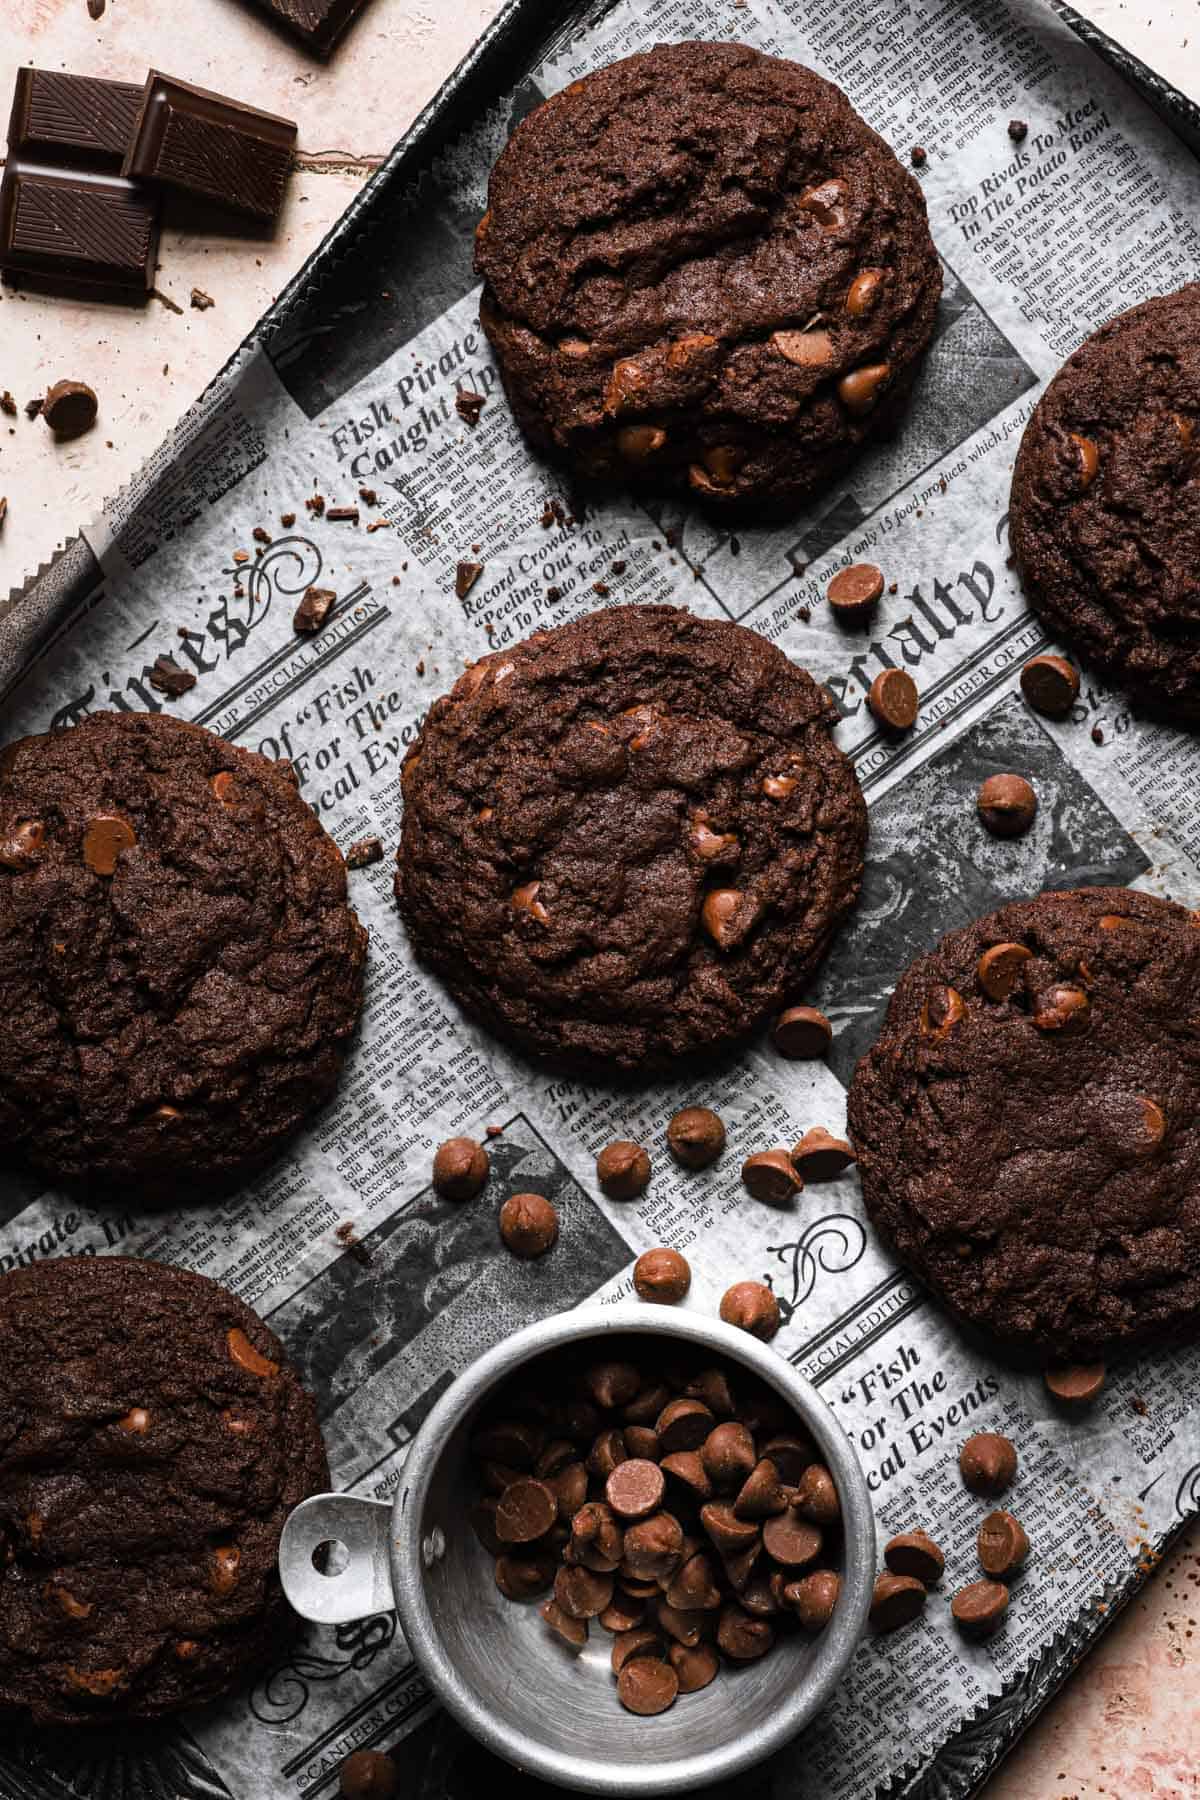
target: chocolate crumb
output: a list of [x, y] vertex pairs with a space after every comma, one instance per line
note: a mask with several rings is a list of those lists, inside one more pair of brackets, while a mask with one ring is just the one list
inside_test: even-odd
[[35, 420], [41, 413], [44, 406], [44, 398], [36, 397], [26, 402], [24, 410], [28, 419]]
[[455, 399], [455, 408], [459, 415], [470, 427], [477, 426], [486, 397], [473, 390], [459, 390]]
[[1146, 1402], [1138, 1395], [1134, 1395], [1129, 1397], [1129, 1405], [1131, 1409], [1140, 1416], [1147, 1416], [1149, 1412], [1149, 1408]]
[[383, 529], [391, 528], [393, 522], [385, 518], [382, 518], [369, 522], [366, 528], [369, 535]]
[[420, 676], [424, 676], [426, 670], [426, 666], [423, 658], [418, 660], [415, 666], [415, 672]]
[[546, 598], [551, 603], [555, 603], [562, 599], [562, 589], [555, 585], [550, 585], [546, 591]]
[[391, 579], [391, 585], [394, 587], [400, 587], [400, 577], [395, 575]]
[[736, 536], [731, 536], [729, 540], [729, 549], [731, 556], [736, 557], [740, 555], [741, 547], [740, 539]]
[[337, 597], [333, 590], [310, 586], [306, 591], [294, 615], [292, 628], [298, 633], [314, 633], [320, 630], [325, 623]]
[[215, 305], [215, 300], [203, 290], [194, 286], [191, 291], [190, 300], [191, 307], [196, 310], [203, 311], [210, 309]]
[[375, 489], [363, 486], [359, 488], [359, 497], [366, 505], [375, 506], [378, 504], [378, 497]]
[[913, 167], [922, 167], [927, 161], [927, 150], [922, 146], [918, 145], [914, 145], [910, 152], [910, 160]]
[[6, 520], [8, 508], [8, 502], [7, 497], [0, 497], [0, 528], [2, 528]]
[[457, 565], [455, 581], [455, 594], [460, 600], [465, 598], [484, 572], [484, 565], [476, 562], [460, 561]]
[[307, 510], [315, 517], [321, 517], [325, 511], [325, 498], [318, 493], [306, 498], [304, 503]]
[[1010, 140], [1018, 143], [1024, 140], [1028, 131], [1028, 125], [1024, 120], [1014, 119], [1009, 122], [1007, 129]]
[[1098, 723], [1091, 729], [1091, 737], [1093, 742], [1098, 745], [1104, 744], [1104, 733], [1102, 728]]
[[250, 553], [241, 549], [233, 551], [233, 560], [235, 564], [244, 565], [250, 561]]
[[272, 541], [270, 534], [262, 526], [256, 526], [252, 531], [252, 536], [255, 541], [268, 546]]
[[359, 524], [360, 512], [358, 506], [338, 506], [329, 508], [325, 516], [329, 522], [343, 522]]
[[17, 404], [11, 392], [6, 389], [0, 397], [0, 409], [6, 416], [15, 416], [17, 412]]
[[601, 580], [592, 583], [592, 591], [601, 597], [608, 597], [611, 591], [607, 583]]
[[380, 837], [372, 836], [355, 842], [347, 850], [344, 858], [347, 869], [354, 870], [380, 862], [383, 858], [383, 845]]
[[168, 653], [157, 657], [147, 677], [152, 688], [172, 698], [178, 698], [192, 689], [196, 684], [196, 675], [180, 667]]
[[898, 593], [898, 583], [893, 582], [888, 585], [888, 591], [889, 595], [894, 595]]
[[802, 622], [807, 623], [811, 620], [811, 608], [807, 605], [803, 603], [798, 610], [798, 615]]
[[204, 641], [204, 634], [186, 626], [179, 626], [177, 629], [177, 634], [181, 639], [202, 642]]
[[624, 559], [620, 559], [613, 562], [611, 566], [611, 572], [615, 575], [621, 575], [626, 571], [627, 563]]
[[107, 0], [87, 0], [87, 10], [90, 19], [95, 22], [102, 18], [106, 9]]
[[286, 512], [280, 515], [280, 523], [285, 528], [291, 528], [296, 523], [296, 516], [294, 512]]
[[666, 543], [669, 548], [674, 548], [678, 541], [678, 532], [674, 529], [669, 529], [664, 532], [664, 538]]

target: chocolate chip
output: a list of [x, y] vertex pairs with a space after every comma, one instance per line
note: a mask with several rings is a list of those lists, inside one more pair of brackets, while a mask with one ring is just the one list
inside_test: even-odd
[[642, 1389], [642, 1377], [636, 1366], [629, 1362], [610, 1360], [590, 1364], [583, 1379], [592, 1398], [601, 1408], [612, 1409], [628, 1405]]
[[1085, 491], [1091, 484], [1098, 470], [1100, 458], [1098, 446], [1091, 438], [1072, 432], [1069, 436], [1075, 448], [1076, 463], [1081, 487]]
[[548, 1484], [530, 1476], [523, 1476], [507, 1486], [500, 1497], [495, 1516], [496, 1534], [506, 1544], [529, 1544], [544, 1535], [556, 1521], [558, 1514], [557, 1498]]
[[395, 1764], [389, 1756], [373, 1750], [361, 1750], [353, 1753], [342, 1762], [339, 1775], [340, 1789], [343, 1800], [391, 1800], [399, 1793], [399, 1773]]
[[628, 1633], [642, 1627], [647, 1603], [615, 1591], [612, 1601], [598, 1616], [598, 1621], [601, 1626], [615, 1635]]
[[886, 1633], [912, 1622], [924, 1609], [927, 1596], [926, 1589], [919, 1580], [911, 1576], [894, 1574], [889, 1571], [879, 1574], [875, 1583], [869, 1613], [870, 1623], [877, 1633]]
[[791, 1506], [786, 1512], [768, 1519], [763, 1527], [763, 1544], [768, 1554], [777, 1562], [787, 1567], [803, 1566], [815, 1560], [822, 1550], [823, 1538], [820, 1528], [804, 1518], [797, 1507]]
[[854, 317], [862, 316], [873, 310], [885, 277], [885, 270], [877, 268], [869, 268], [862, 271], [856, 276], [847, 293], [845, 305], [847, 313]]
[[378, 863], [383, 860], [384, 851], [382, 840], [377, 837], [369, 837], [357, 841], [348, 848], [345, 854], [345, 863], [348, 870], [355, 870]]
[[790, 1153], [791, 1163], [804, 1181], [821, 1181], [835, 1178], [856, 1161], [855, 1153], [848, 1142], [834, 1137], [822, 1127], [815, 1127], [806, 1132]]
[[681, 1484], [689, 1497], [700, 1500], [707, 1500], [712, 1494], [712, 1484], [699, 1452], [694, 1450], [672, 1452], [664, 1456], [661, 1465], [665, 1473]]
[[636, 1426], [653, 1425], [672, 1397], [672, 1391], [663, 1380], [656, 1377], [645, 1382], [630, 1401], [623, 1406], [622, 1417], [627, 1424]]
[[1021, 835], [1031, 827], [1037, 812], [1037, 796], [1031, 784], [1019, 775], [1005, 773], [988, 777], [979, 788], [977, 796], [977, 810], [982, 823], [993, 836], [1008, 838]]
[[148, 678], [150, 687], [172, 698], [178, 698], [196, 686], [196, 675], [184, 669], [168, 654], [160, 654], [151, 667]]
[[1086, 993], [1079, 989], [1064, 985], [1056, 985], [1038, 994], [1034, 1003], [1032, 1022], [1039, 1030], [1067, 1037], [1077, 1037], [1086, 1032], [1090, 1023], [1090, 1002]]
[[769, 1341], [778, 1333], [782, 1320], [775, 1294], [763, 1284], [752, 1281], [744, 1281], [729, 1288], [722, 1298], [719, 1311], [723, 1321], [750, 1333], [762, 1341]]
[[751, 1521], [759, 1521], [786, 1511], [789, 1502], [776, 1465], [770, 1458], [764, 1458], [757, 1461], [742, 1485], [734, 1502], [734, 1511], [739, 1518]]
[[590, 1449], [586, 1461], [586, 1469], [599, 1480], [606, 1480], [627, 1458], [623, 1434], [618, 1428], [610, 1428], [599, 1434]]
[[470, 389], [461, 389], [456, 393], [454, 405], [458, 414], [471, 428], [477, 426], [481, 413], [486, 401], [486, 396]]
[[714, 1422], [711, 1412], [702, 1402], [691, 1398], [678, 1398], [670, 1403], [657, 1418], [655, 1428], [665, 1457], [683, 1451], [698, 1450], [712, 1429]]
[[1029, 1553], [1029, 1540], [1022, 1526], [1011, 1512], [999, 1509], [990, 1513], [979, 1527], [977, 1538], [977, 1549], [980, 1563], [986, 1574], [994, 1579], [1007, 1579], [1021, 1567]]
[[830, 1472], [823, 1464], [811, 1463], [802, 1473], [800, 1480], [796, 1485], [794, 1505], [801, 1516], [819, 1525], [833, 1525], [840, 1519], [840, 1504], [836, 1486]]
[[965, 1004], [960, 994], [954, 989], [943, 984], [935, 984], [929, 991], [923, 1003], [920, 1022], [922, 1034], [940, 1039], [945, 1038], [965, 1014]]
[[436, 1152], [433, 1164], [433, 1184], [436, 1191], [445, 1198], [460, 1202], [471, 1200], [485, 1187], [490, 1171], [490, 1158], [480, 1143], [467, 1137], [458, 1137], [445, 1141]]
[[934, 1584], [940, 1579], [945, 1567], [945, 1556], [936, 1542], [922, 1529], [894, 1535], [885, 1546], [884, 1559], [888, 1569], [893, 1574], [915, 1578], [927, 1587]]
[[875, 676], [868, 693], [868, 706], [881, 725], [886, 729], [899, 732], [908, 730], [914, 725], [919, 709], [919, 694], [913, 678], [901, 669], [888, 669]]
[[554, 1475], [546, 1477], [556, 1497], [559, 1522], [570, 1525], [587, 1501], [588, 1485], [588, 1471], [582, 1462], [572, 1461]]
[[144, 1435], [148, 1432], [150, 1425], [150, 1414], [144, 1407], [132, 1407], [117, 1422], [119, 1430], [131, 1435]]
[[662, 1713], [673, 1704], [679, 1692], [679, 1681], [675, 1669], [668, 1662], [644, 1655], [632, 1658], [623, 1666], [618, 1677], [618, 1693], [621, 1703], [628, 1710], [640, 1716], [652, 1716]]
[[814, 1459], [813, 1445], [807, 1439], [791, 1434], [774, 1434], [759, 1445], [761, 1455], [774, 1463], [784, 1484], [796, 1485], [804, 1470]]
[[837, 392], [847, 411], [853, 416], [862, 416], [871, 410], [879, 399], [891, 375], [890, 364], [880, 363], [859, 368], [843, 376], [837, 385]]
[[767, 1620], [752, 1615], [737, 1603], [730, 1603], [722, 1609], [718, 1626], [717, 1640], [720, 1648], [732, 1660], [741, 1662], [754, 1660], [764, 1655], [773, 1647], [774, 1631]]
[[603, 1572], [613, 1572], [622, 1560], [624, 1545], [623, 1534], [610, 1508], [603, 1502], [589, 1501], [578, 1510], [571, 1522], [571, 1548], [573, 1556], [587, 1567]]
[[519, 1602], [535, 1598], [552, 1586], [561, 1567], [556, 1558], [549, 1555], [525, 1557], [502, 1554], [496, 1560], [494, 1573], [497, 1588], [508, 1599]]
[[456, 596], [461, 600], [467, 596], [479, 580], [484, 572], [485, 565], [471, 561], [459, 561], [456, 568], [455, 585]]
[[[513, 1471], [528, 1472], [537, 1463], [536, 1472], [540, 1477], [551, 1472], [542, 1468], [540, 1457], [545, 1436], [540, 1428], [526, 1420], [513, 1419], [493, 1422], [477, 1432], [471, 1440], [472, 1453], [482, 1459], [509, 1466]], [[573, 1456], [573, 1448], [568, 1445], [568, 1450]], [[563, 1467], [567, 1458], [557, 1466]]]
[[998, 1433], [985, 1432], [972, 1435], [962, 1445], [959, 1455], [959, 1468], [964, 1483], [971, 1491], [982, 1494], [1000, 1494], [1011, 1482], [1017, 1469], [1017, 1452], [1010, 1440]]
[[862, 563], [851, 565], [838, 571], [829, 582], [827, 589], [827, 600], [836, 615], [847, 622], [862, 619], [871, 613], [882, 595], [885, 583], [883, 574], [875, 565]]
[[1047, 654], [1032, 658], [1021, 671], [1020, 685], [1027, 702], [1038, 712], [1051, 718], [1065, 718], [1079, 695], [1080, 682], [1078, 673], [1070, 662], [1063, 658]]
[[98, 411], [98, 397], [87, 384], [63, 379], [51, 386], [40, 409], [41, 415], [57, 439], [64, 441], [76, 438], [94, 426]]
[[636, 1580], [652, 1580], [663, 1583], [675, 1572], [681, 1560], [683, 1545], [683, 1531], [677, 1519], [666, 1511], [634, 1524], [625, 1532], [621, 1571]]
[[617, 448], [624, 457], [635, 462], [641, 462], [660, 451], [667, 442], [667, 432], [659, 427], [648, 424], [627, 426], [617, 433]]
[[985, 1579], [967, 1585], [954, 1596], [951, 1605], [952, 1616], [965, 1635], [978, 1638], [991, 1635], [1005, 1618], [1009, 1603], [1009, 1590], [1000, 1582]]
[[293, 617], [293, 628], [296, 633], [311, 634], [318, 632], [324, 625], [337, 599], [336, 592], [311, 585], [306, 591]]
[[136, 836], [132, 827], [125, 819], [115, 815], [96, 815], [89, 819], [85, 829], [82, 846], [83, 861], [94, 873], [103, 877], [111, 877], [115, 872], [120, 856], [136, 844]]
[[236, 1546], [223, 1546], [212, 1549], [208, 1582], [211, 1591], [218, 1597], [225, 1597], [232, 1593], [238, 1584], [240, 1568], [241, 1552]]
[[701, 1370], [686, 1383], [684, 1391], [688, 1396], [702, 1400], [717, 1417], [732, 1417], [737, 1410], [731, 1386], [724, 1370], [716, 1367]]
[[660, 1463], [662, 1456], [661, 1446], [656, 1432], [650, 1427], [626, 1424], [623, 1433], [628, 1456]]
[[227, 1352], [231, 1360], [246, 1372], [265, 1379], [275, 1378], [279, 1372], [279, 1364], [258, 1351], [241, 1328], [233, 1327], [226, 1334]]
[[821, 368], [833, 362], [834, 358], [833, 338], [827, 330], [814, 329], [805, 331], [785, 330], [774, 332], [770, 339], [771, 347], [792, 364], [799, 367]]
[[700, 1691], [712, 1682], [719, 1670], [719, 1658], [710, 1645], [700, 1644], [691, 1648], [674, 1642], [668, 1652], [670, 1664], [677, 1677], [679, 1694], [685, 1695]]
[[717, 1491], [726, 1491], [741, 1486], [754, 1468], [757, 1459], [753, 1437], [745, 1425], [735, 1420], [728, 1420], [714, 1427], [703, 1441], [699, 1453], [706, 1473]]
[[45, 827], [41, 820], [25, 820], [17, 823], [6, 838], [0, 840], [0, 867], [17, 873], [35, 866], [45, 838]]
[[655, 1612], [658, 1625], [670, 1638], [688, 1647], [693, 1647], [699, 1642], [708, 1624], [704, 1612], [678, 1609], [664, 1599], [657, 1602]]
[[1055, 1398], [1069, 1405], [1086, 1405], [1094, 1401], [1102, 1389], [1106, 1378], [1106, 1369], [1103, 1361], [1090, 1364], [1052, 1366], [1046, 1369], [1043, 1377], [1046, 1387]]
[[833, 1615], [840, 1593], [840, 1579], [836, 1572], [829, 1570], [818, 1570], [798, 1580], [787, 1582], [782, 1589], [782, 1601], [795, 1615], [800, 1624], [810, 1632], [820, 1631], [828, 1624]]
[[618, 1518], [635, 1520], [647, 1517], [661, 1508], [665, 1489], [665, 1480], [661, 1468], [652, 1461], [634, 1458], [629, 1458], [614, 1469], [607, 1479], [605, 1490], [607, 1502]]
[[1026, 965], [1032, 960], [1032, 951], [1022, 944], [1006, 942], [990, 946], [982, 955], [977, 966], [977, 972], [981, 987], [989, 998], [998, 1002], [1008, 998], [1022, 984]]
[[558, 1238], [559, 1225], [557, 1211], [545, 1197], [535, 1194], [519, 1194], [510, 1197], [501, 1208], [499, 1219], [500, 1234], [507, 1248], [520, 1257], [527, 1258], [538, 1257], [552, 1249]]
[[665, 1659], [667, 1647], [662, 1633], [656, 1627], [644, 1625], [632, 1628], [619, 1634], [613, 1643], [610, 1655], [610, 1663], [614, 1674], [619, 1674], [626, 1664], [637, 1658], [645, 1657]]
[[602, 1150], [596, 1160], [596, 1175], [600, 1187], [609, 1198], [622, 1201], [633, 1199], [644, 1191], [650, 1179], [651, 1167], [649, 1156], [643, 1147], [629, 1141], [620, 1140], [611, 1143]]
[[642, 1301], [660, 1304], [677, 1304], [687, 1295], [691, 1280], [691, 1269], [685, 1258], [676, 1251], [665, 1248], [657, 1248], [646, 1252], [635, 1263], [633, 1274], [634, 1289]]
[[744, 1187], [753, 1198], [775, 1205], [784, 1204], [802, 1190], [804, 1184], [796, 1172], [788, 1152], [783, 1147], [753, 1154], [743, 1162], [741, 1176]]
[[690, 1169], [700, 1169], [708, 1166], [718, 1158], [725, 1147], [726, 1137], [724, 1125], [718, 1116], [708, 1108], [690, 1107], [677, 1112], [667, 1126], [667, 1137], [669, 1148], [677, 1161]]
[[777, 1017], [772, 1029], [772, 1039], [776, 1049], [787, 1059], [808, 1060], [823, 1056], [831, 1044], [833, 1033], [831, 1024], [824, 1014], [812, 1007], [796, 1006], [786, 1010]]
[[582, 1566], [561, 1564], [554, 1578], [554, 1599], [565, 1614], [576, 1619], [588, 1619], [599, 1616], [612, 1601], [614, 1585], [612, 1575], [595, 1571]]
[[576, 1619], [563, 1611], [555, 1599], [551, 1599], [543, 1603], [539, 1610], [542, 1618], [553, 1631], [569, 1646], [576, 1649], [582, 1648], [588, 1638], [588, 1621], [581, 1619]]
[[668, 1604], [685, 1611], [712, 1611], [721, 1605], [721, 1596], [710, 1558], [704, 1552], [698, 1552], [680, 1563], [665, 1591]]

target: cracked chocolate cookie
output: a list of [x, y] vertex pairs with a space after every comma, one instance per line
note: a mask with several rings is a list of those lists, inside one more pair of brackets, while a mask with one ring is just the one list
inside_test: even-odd
[[21, 740], [0, 751], [0, 1002], [9, 1027], [0, 1036], [0, 1157], [18, 1159], [52, 1181], [92, 1183], [141, 1199], [231, 1186], [268, 1162], [306, 1117], [331, 1096], [360, 1010], [366, 935], [347, 903], [343, 858], [297, 791], [289, 769], [226, 743], [198, 727], [163, 717], [104, 713], [66, 731]]
[[204, 1277], [165, 1265], [131, 1259], [79, 1257], [48, 1261], [0, 1277], [0, 1707], [28, 1713], [42, 1725], [98, 1724], [170, 1713], [224, 1695], [269, 1663], [287, 1644], [294, 1618], [281, 1592], [276, 1563], [281, 1527], [294, 1505], [330, 1484], [314, 1403], [300, 1386], [273, 1334], [242, 1301]]
[[647, 1069], [741, 1038], [802, 986], [859, 892], [866, 811], [852, 766], [831, 740], [835, 712], [826, 692], [767, 641], [737, 624], [701, 620], [680, 609], [648, 604], [594, 613], [478, 661], [433, 708], [403, 767], [404, 817], [395, 892], [414, 947], [467, 1009], [498, 1035], [553, 1061]]
[[485, 283], [480, 313], [516, 417], [533, 444], [592, 476], [689, 490], [716, 505], [796, 502], [840, 471], [864, 443], [895, 422], [933, 328], [942, 279], [919, 185], [835, 87], [808, 69], [737, 44], [684, 42], [630, 57], [571, 84], [522, 121], [492, 172], [487, 211], [476, 233], [476, 270]]
[[1200, 1319], [1200, 1040], [1194, 997], [1200, 984], [1200, 922], [1184, 907], [1127, 889], [1103, 888], [1050, 893], [1012, 903], [950, 935], [902, 975], [878, 1042], [859, 1064], [850, 1090], [849, 1117], [869, 1213], [903, 1258], [955, 1313], [1012, 1346], [1060, 1361], [1087, 1360], [1144, 1338], [1195, 1335]]
[[1194, 722], [1200, 719], [1200, 452], [1200, 283], [1172, 294], [1148, 300], [1113, 319], [1084, 342], [1049, 385], [1026, 428], [1015, 467], [1009, 521], [1011, 541], [1026, 592], [1048, 629], [1150, 710]]

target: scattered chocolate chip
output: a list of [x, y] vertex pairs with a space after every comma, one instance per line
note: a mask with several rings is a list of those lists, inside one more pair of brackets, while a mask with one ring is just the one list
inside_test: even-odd
[[1037, 812], [1037, 796], [1031, 784], [1019, 775], [1005, 773], [988, 777], [980, 786], [977, 796], [977, 809], [980, 820], [993, 836], [1008, 838], [1021, 835], [1031, 827]]
[[893, 1574], [915, 1578], [927, 1587], [939, 1581], [944, 1571], [946, 1557], [939, 1546], [922, 1528], [913, 1531], [899, 1534], [890, 1539], [884, 1550], [884, 1559], [888, 1569]]
[[215, 300], [203, 290], [193, 286], [190, 297], [190, 305], [194, 310], [205, 311], [215, 306]]
[[660, 1304], [676, 1304], [686, 1296], [691, 1283], [691, 1271], [687, 1260], [677, 1252], [668, 1248], [656, 1248], [642, 1254], [635, 1263], [633, 1277], [635, 1290], [642, 1301]]
[[1030, 706], [1043, 715], [1058, 719], [1066, 717], [1079, 694], [1080, 682], [1078, 673], [1071, 663], [1060, 657], [1047, 654], [1035, 657], [1023, 666], [1020, 678], [1021, 689]]
[[824, 1014], [812, 1007], [796, 1006], [786, 1010], [778, 1016], [772, 1028], [772, 1040], [779, 1053], [788, 1059], [807, 1060], [822, 1056], [826, 1053], [832, 1041], [832, 1026]]
[[725, 1128], [719, 1117], [710, 1108], [690, 1107], [677, 1112], [669, 1122], [667, 1129], [668, 1145], [676, 1160], [686, 1167], [695, 1170], [707, 1167], [719, 1157], [725, 1147], [726, 1137]]
[[293, 628], [295, 632], [303, 634], [314, 634], [322, 629], [337, 599], [336, 593], [332, 590], [312, 586], [307, 589], [294, 615]]
[[499, 1215], [500, 1234], [505, 1245], [515, 1254], [524, 1258], [535, 1258], [549, 1251], [557, 1240], [559, 1230], [558, 1215], [552, 1204], [543, 1196], [535, 1194], [512, 1195], [504, 1204]]
[[802, 1179], [820, 1181], [835, 1178], [856, 1161], [856, 1156], [849, 1142], [834, 1137], [822, 1127], [815, 1127], [806, 1132], [790, 1153], [791, 1162]]
[[745, 1281], [729, 1287], [721, 1300], [719, 1314], [723, 1321], [747, 1332], [763, 1341], [768, 1341], [776, 1335], [782, 1322], [777, 1300], [771, 1289], [759, 1282]]
[[196, 675], [180, 667], [169, 654], [161, 654], [156, 659], [147, 677], [152, 688], [172, 698], [178, 698], [196, 686]]
[[1011, 1512], [999, 1509], [989, 1513], [980, 1526], [977, 1535], [977, 1549], [980, 1563], [986, 1574], [996, 1580], [1007, 1579], [1020, 1568], [1026, 1559], [1030, 1547], [1028, 1538], [1022, 1526]]
[[84, 383], [63, 379], [50, 387], [40, 408], [41, 415], [57, 439], [67, 441], [80, 436], [94, 425], [98, 410], [98, 400], [94, 391]]
[[985, 1579], [969, 1584], [957, 1592], [951, 1603], [952, 1616], [964, 1634], [973, 1637], [983, 1637], [991, 1635], [1005, 1618], [1009, 1603], [1009, 1590], [1000, 1582]]
[[345, 861], [347, 869], [356, 870], [382, 861], [384, 852], [382, 841], [379, 837], [367, 837], [352, 844], [345, 853]]
[[876, 566], [864, 563], [851, 565], [838, 571], [829, 582], [827, 589], [827, 600], [834, 613], [843, 620], [852, 621], [863, 619], [871, 613], [884, 591], [884, 576]]
[[1103, 1388], [1106, 1376], [1106, 1369], [1103, 1361], [1090, 1364], [1053, 1366], [1046, 1369], [1043, 1378], [1048, 1391], [1057, 1399], [1069, 1405], [1086, 1405], [1094, 1401]]
[[804, 1184], [794, 1168], [788, 1152], [783, 1147], [753, 1154], [744, 1161], [741, 1172], [742, 1184], [753, 1198], [775, 1205], [784, 1204], [802, 1190]]
[[460, 600], [465, 598], [483, 574], [485, 565], [477, 562], [461, 561], [457, 564], [455, 582], [455, 593]]
[[903, 670], [888, 669], [875, 676], [868, 693], [868, 706], [880, 724], [889, 730], [900, 732], [910, 729], [915, 723], [919, 708], [919, 695], [914, 679]]
[[649, 1156], [643, 1147], [628, 1141], [616, 1141], [603, 1148], [596, 1160], [597, 1183], [609, 1198], [622, 1201], [634, 1199], [644, 1191], [650, 1179], [651, 1167]]
[[962, 1445], [959, 1455], [959, 1470], [964, 1483], [974, 1493], [990, 1495], [998, 1494], [1008, 1487], [1017, 1471], [1017, 1450], [1010, 1440], [998, 1433], [985, 1432], [972, 1435]]
[[875, 1631], [882, 1634], [895, 1630], [915, 1620], [925, 1608], [927, 1594], [924, 1585], [913, 1576], [899, 1575], [887, 1571], [878, 1576], [875, 1583], [869, 1611], [870, 1622]]
[[455, 1201], [466, 1201], [474, 1198], [485, 1187], [490, 1171], [490, 1160], [482, 1145], [468, 1137], [455, 1137], [443, 1143], [435, 1153], [432, 1176], [434, 1189], [443, 1197]]
[[360, 1750], [347, 1757], [341, 1766], [339, 1778], [342, 1800], [391, 1800], [399, 1793], [399, 1773], [393, 1760], [383, 1753], [371, 1750]]

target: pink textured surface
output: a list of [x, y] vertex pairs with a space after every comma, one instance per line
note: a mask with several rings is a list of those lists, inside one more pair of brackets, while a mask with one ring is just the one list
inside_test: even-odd
[[[15, 68], [22, 62], [139, 82], [150, 65], [299, 121], [299, 161], [278, 230], [271, 241], [221, 229], [201, 235], [169, 224], [163, 236], [158, 288], [184, 310], [177, 315], [155, 300], [142, 313], [0, 292], [0, 386], [22, 403], [61, 377], [85, 378], [100, 392], [98, 429], [69, 446], [55, 446], [41, 422], [0, 418], [0, 490], [11, 506], [0, 540], [0, 593], [21, 580], [126, 480], [232, 351], [346, 206], [391, 145], [500, 8], [499, 0], [373, 0], [326, 65], [235, 0], [189, 0], [183, 7], [147, 0], [111, 0], [101, 21], [90, 21], [85, 0], [18, 0], [0, 8], [0, 110], [5, 116]], [[1200, 1795], [1200, 1527], [1154, 1577], [985, 1789], [985, 1800], [1197, 1800]], [[1073, 0], [1076, 6], [1200, 98], [1200, 39], [1193, 0]], [[193, 285], [206, 290], [217, 304], [201, 313], [188, 305]]]

